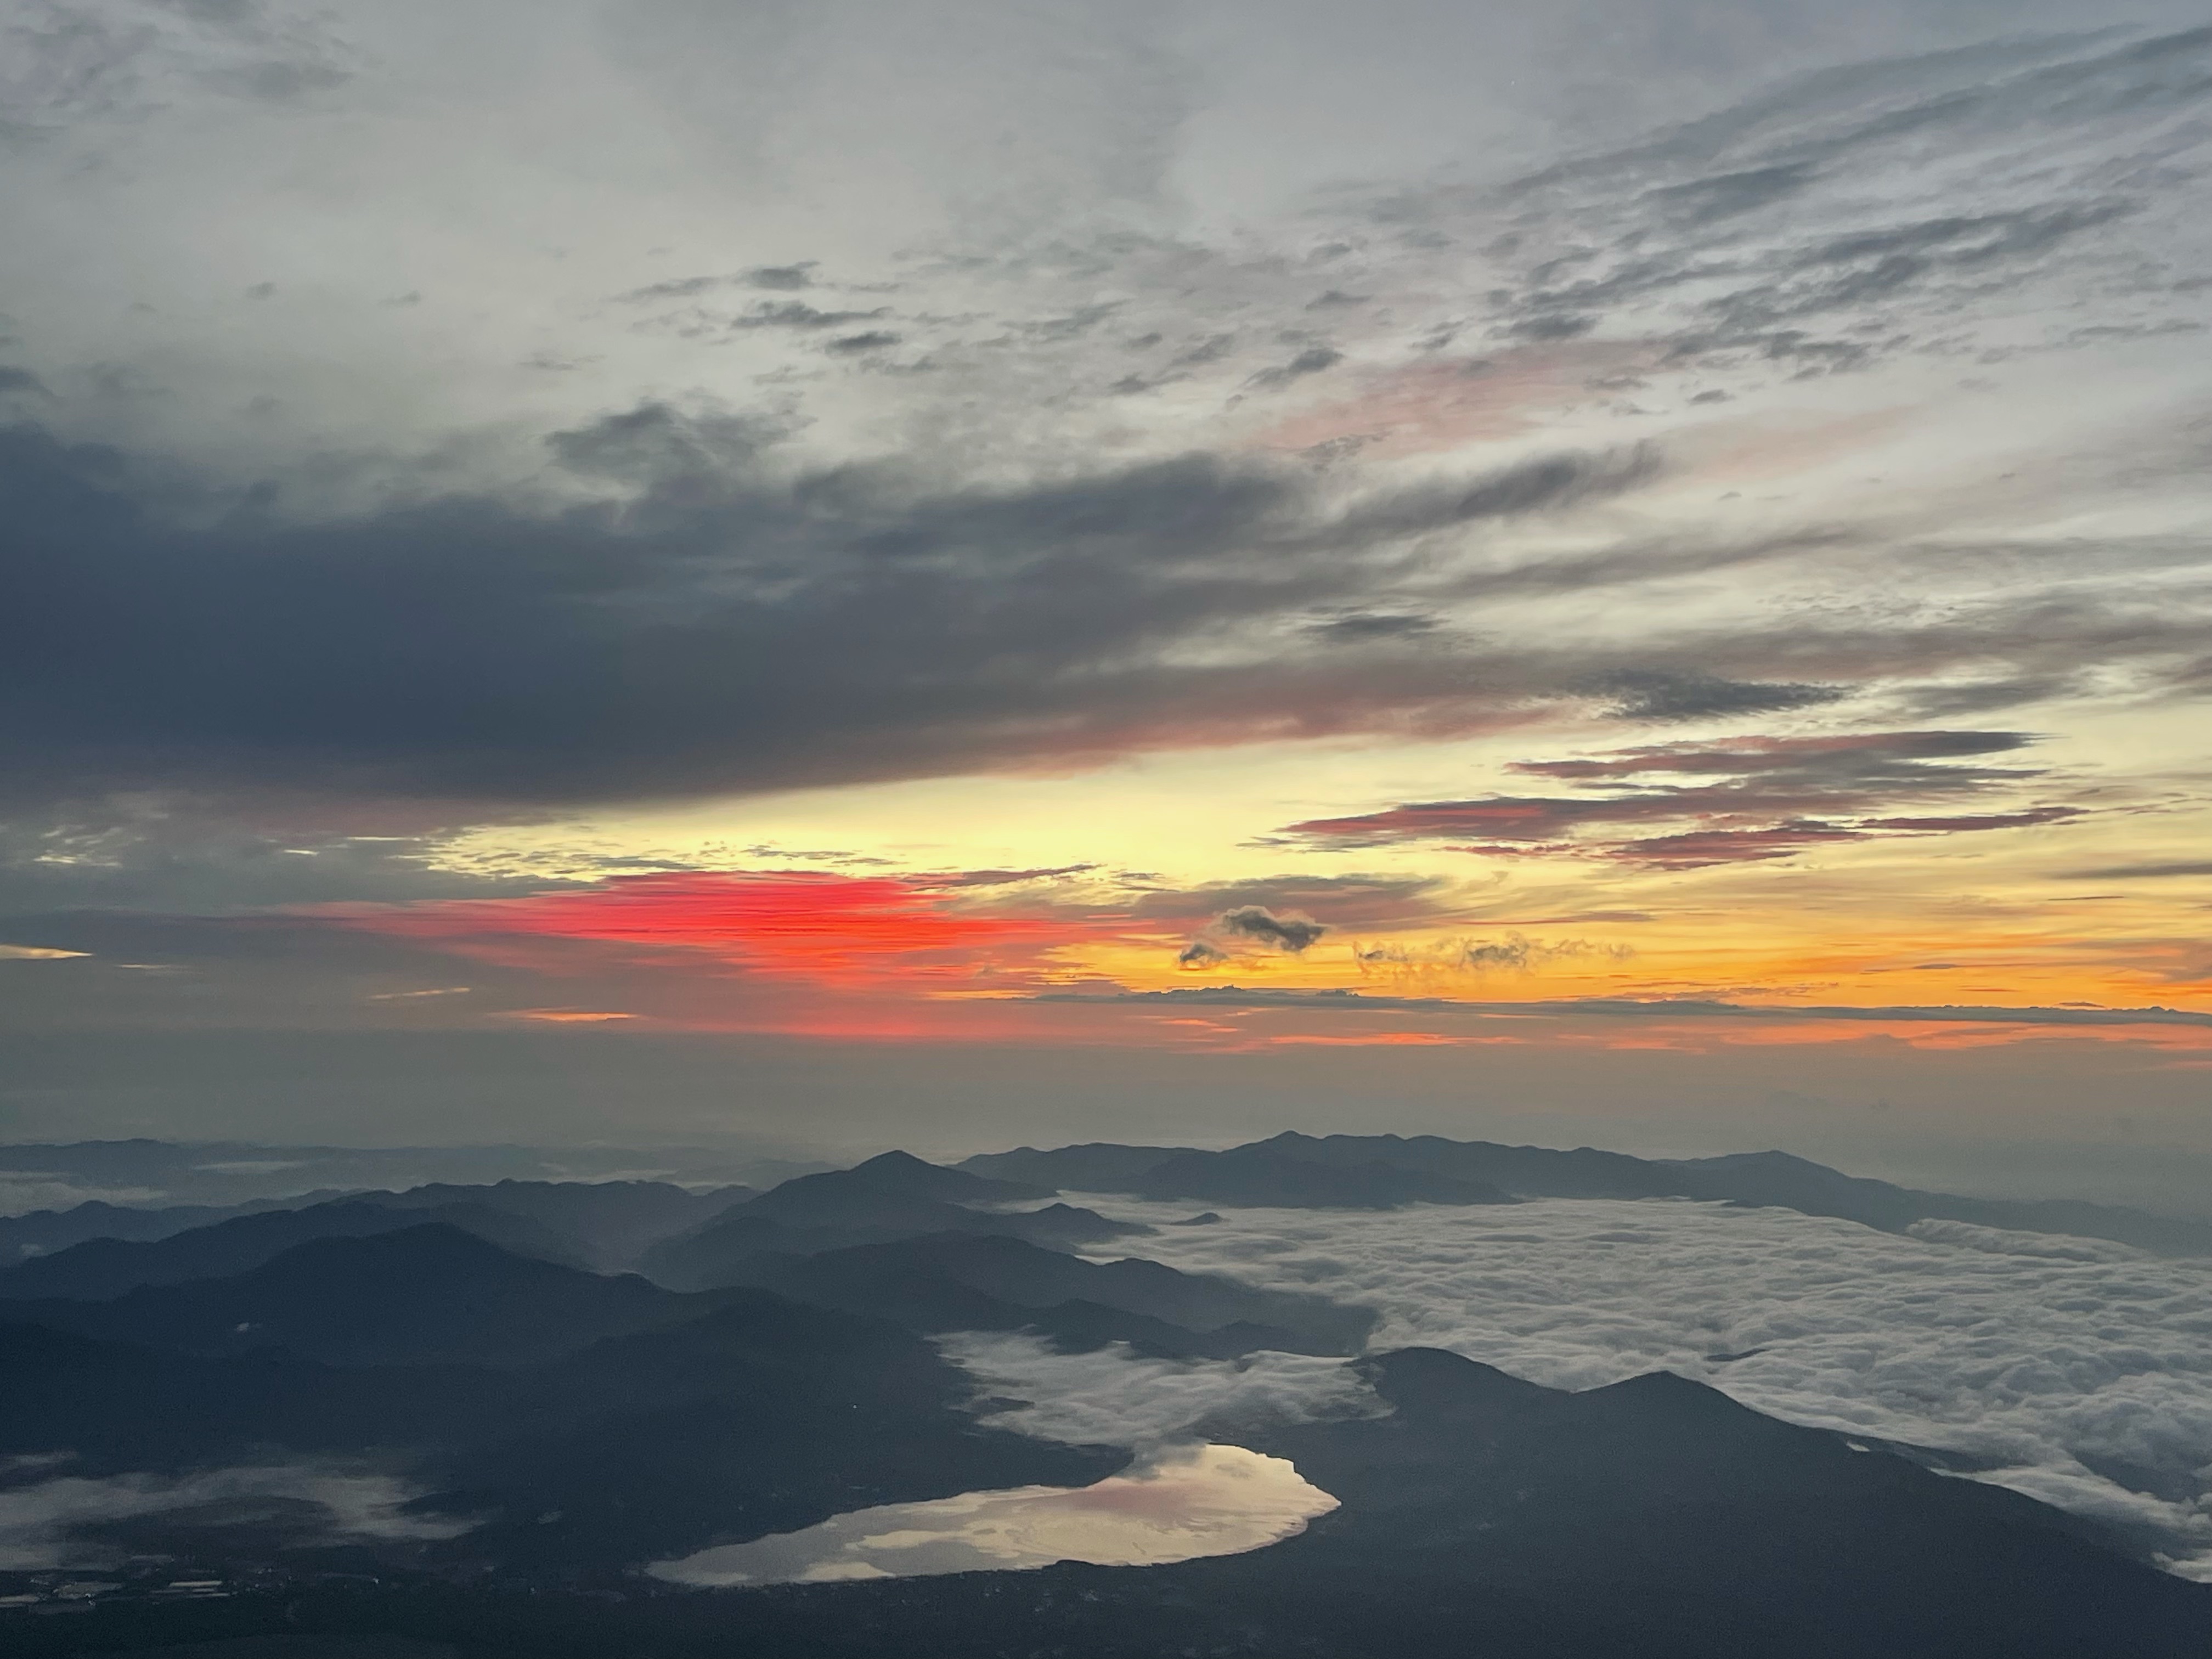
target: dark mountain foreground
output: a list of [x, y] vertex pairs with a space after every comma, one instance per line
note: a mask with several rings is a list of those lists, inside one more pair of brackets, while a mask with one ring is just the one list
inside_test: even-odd
[[[1460, 1143], [1289, 1136], [1222, 1154], [1099, 1147], [1012, 1154], [1009, 1175], [940, 1169], [898, 1153], [722, 1203], [644, 1249], [662, 1273], [687, 1250], [696, 1291], [544, 1258], [548, 1236], [616, 1255], [684, 1212], [657, 1194], [428, 1189], [415, 1206], [342, 1200], [230, 1218], [155, 1240], [82, 1243], [14, 1269], [60, 1292], [0, 1303], [0, 1644], [12, 1656], [198, 1651], [205, 1659], [907, 1659], [1310, 1655], [1349, 1659], [1479, 1654], [1488, 1659], [2202, 1659], [2212, 1648], [2212, 1589], [2160, 1571], [2138, 1539], [1928, 1465], [1942, 1460], [1784, 1424], [1664, 1373], [1570, 1395], [1433, 1350], [1352, 1358], [1374, 1390], [1370, 1415], [1302, 1424], [1284, 1400], [1188, 1432], [1285, 1458], [1341, 1505], [1291, 1539], [1243, 1555], [1140, 1569], [1082, 1566], [706, 1592], [648, 1576], [650, 1563], [806, 1527], [860, 1510], [1014, 1487], [1086, 1486], [1128, 1465], [1127, 1449], [1061, 1445], [983, 1425], [994, 1402], [929, 1339], [958, 1331], [1028, 1332], [1067, 1353], [1121, 1342], [1154, 1358], [1230, 1360], [1262, 1350], [1358, 1356], [1374, 1324], [1370, 1310], [1052, 1246], [1112, 1222], [1068, 1205], [1035, 1206], [1057, 1185], [1207, 1188], [1215, 1202], [1493, 1202], [1544, 1191], [1856, 1206], [1860, 1219], [1902, 1227], [1936, 1199], [1773, 1156], [1678, 1164]], [[447, 1218], [516, 1231], [520, 1250]]]
[[[1132, 1659], [1191, 1654], [1385, 1659], [1470, 1653], [1529, 1659], [2201, 1659], [2212, 1624], [2212, 1589], [2174, 1579], [2112, 1548], [2091, 1528], [2026, 1498], [1759, 1415], [1699, 1385], [1661, 1373], [1578, 1395], [1546, 1389], [1435, 1350], [1403, 1350], [1363, 1363], [1389, 1414], [1365, 1420], [1246, 1430], [1240, 1442], [1288, 1458], [1343, 1504], [1300, 1535], [1253, 1553], [1147, 1569], [1088, 1567], [711, 1592], [676, 1590], [613, 1571], [594, 1584], [533, 1577], [525, 1563], [483, 1575], [380, 1567], [373, 1577], [283, 1581], [191, 1606], [112, 1603], [69, 1620], [22, 1620], [9, 1632], [24, 1656], [159, 1650], [163, 1644], [281, 1634], [306, 1644], [325, 1633], [437, 1644], [461, 1659], [1000, 1659], [1048, 1653]], [[602, 1478], [615, 1446], [568, 1446], [582, 1468], [562, 1469], [526, 1496], [552, 1504]], [[843, 1448], [899, 1459], [904, 1452], [847, 1435]]]

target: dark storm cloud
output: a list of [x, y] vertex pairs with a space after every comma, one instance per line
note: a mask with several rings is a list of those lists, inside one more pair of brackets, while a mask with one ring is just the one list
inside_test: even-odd
[[1342, 1013], [1378, 1012], [1527, 1018], [1774, 1022], [1831, 1020], [1887, 1024], [1925, 1023], [2075, 1027], [2154, 1025], [2212, 1029], [2212, 1013], [2161, 1007], [2087, 1008], [2069, 1006], [1750, 1005], [1707, 1000], [1590, 998], [1505, 1002], [1382, 995], [1346, 990], [1245, 989], [1236, 985], [1113, 994], [1042, 992], [1025, 1000], [1049, 1003], [1103, 1003], [1247, 1008]]
[[[1283, 833], [1326, 846], [1352, 847], [1433, 839], [1489, 843], [1493, 850], [1531, 849], [1596, 854], [1613, 860], [1670, 869], [1772, 860], [1822, 844], [1866, 840], [1884, 834], [1947, 834], [2030, 827], [2078, 817], [2081, 808], [2056, 805], [1998, 812], [1875, 816], [1898, 803], [1967, 799], [2039, 778], [2038, 769], [1956, 763], [1971, 757], [2016, 751], [2033, 740], [2021, 732], [1927, 731], [1827, 737], [1738, 738], [1713, 743], [1649, 745], [1576, 759], [1516, 763], [1511, 770], [1582, 785], [1593, 793], [1553, 796], [1507, 796], [1401, 805], [1378, 812], [1294, 823]], [[1622, 832], [1687, 821], [1694, 827], [1652, 836]]]
[[931, 490], [885, 471], [848, 467], [769, 483], [752, 463], [779, 435], [774, 422], [645, 405], [551, 439], [552, 455], [574, 475], [619, 486], [620, 501], [560, 508], [453, 495], [331, 523], [288, 523], [259, 501], [191, 498], [117, 450], [64, 443], [32, 427], [0, 432], [0, 492], [7, 501], [0, 744], [17, 792], [69, 796], [179, 777], [212, 787], [264, 780], [374, 795], [532, 801], [643, 796], [878, 777], [1285, 730], [1356, 730], [1426, 703], [1457, 723], [1479, 716], [1460, 667], [1414, 658], [1335, 668], [1295, 655], [1197, 667], [1158, 660], [1177, 641], [1364, 595], [1390, 567], [1393, 541], [1560, 508], [1633, 488], [1651, 469], [1648, 458], [1544, 458], [1474, 480], [1325, 507], [1302, 472], [1198, 455], [1013, 490]]

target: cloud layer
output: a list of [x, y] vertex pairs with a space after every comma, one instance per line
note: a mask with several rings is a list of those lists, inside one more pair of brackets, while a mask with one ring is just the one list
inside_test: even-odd
[[[1418, 1207], [1376, 1216], [1242, 1210], [1209, 1228], [1164, 1229], [1147, 1246], [1170, 1265], [1374, 1306], [1385, 1316], [1374, 1345], [1443, 1346], [1547, 1385], [1583, 1389], [1661, 1368], [1698, 1379], [1787, 1420], [1955, 1454], [1954, 1468], [2153, 1537], [2181, 1572], [2212, 1578], [2212, 1265], [2151, 1259], [2087, 1241], [2073, 1251], [2045, 1236], [2027, 1242], [1990, 1229], [1922, 1228], [1905, 1238], [1794, 1212], [1686, 1203], [1540, 1200], [1497, 1211]], [[1172, 1209], [1100, 1199], [1108, 1212], [1171, 1220]]]

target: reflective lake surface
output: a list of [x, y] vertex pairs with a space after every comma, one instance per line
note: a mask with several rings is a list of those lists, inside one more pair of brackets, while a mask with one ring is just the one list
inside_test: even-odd
[[1297, 1534], [1310, 1519], [1338, 1508], [1338, 1499], [1304, 1480], [1289, 1462], [1228, 1445], [1202, 1444], [1164, 1451], [1118, 1474], [1083, 1488], [1024, 1487], [854, 1511], [803, 1530], [699, 1552], [648, 1569], [663, 1580], [699, 1587], [748, 1586], [1039, 1568], [1063, 1559], [1105, 1565], [1152, 1565], [1250, 1551]]

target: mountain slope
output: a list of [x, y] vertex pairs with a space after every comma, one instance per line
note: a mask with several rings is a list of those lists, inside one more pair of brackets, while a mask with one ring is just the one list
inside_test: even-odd
[[799, 1177], [724, 1210], [706, 1224], [656, 1245], [641, 1258], [641, 1269], [659, 1283], [686, 1290], [750, 1281], [748, 1264], [762, 1255], [804, 1255], [860, 1245], [954, 1231], [1004, 1235], [1060, 1250], [1148, 1232], [1141, 1224], [1111, 1220], [1090, 1210], [1058, 1203], [1024, 1212], [970, 1208], [971, 1205], [1024, 1201], [1050, 1195], [1049, 1188], [1029, 1183], [995, 1181], [938, 1166], [895, 1151], [849, 1170]]
[[1157, 1353], [1228, 1358], [1261, 1347], [1324, 1354], [1356, 1352], [1374, 1321], [1371, 1314], [1318, 1298], [1255, 1291], [1220, 1279], [1184, 1273], [1140, 1259], [1097, 1263], [1006, 1237], [956, 1233], [828, 1252], [805, 1258], [768, 1257], [751, 1264], [750, 1281], [805, 1301], [888, 1319], [921, 1331], [1036, 1329], [1079, 1349], [1121, 1340]]
[[321, 1238], [360, 1237], [436, 1222], [459, 1229], [518, 1255], [580, 1267], [557, 1237], [528, 1218], [473, 1203], [452, 1202], [431, 1207], [395, 1207], [377, 1198], [350, 1198], [295, 1210], [271, 1210], [142, 1242], [98, 1237], [21, 1263], [0, 1274], [0, 1298], [107, 1299], [142, 1286], [173, 1285], [246, 1273], [298, 1244]]
[[0, 1303], [0, 1321], [41, 1325], [89, 1336], [211, 1355], [277, 1349], [336, 1364], [371, 1364], [467, 1361], [519, 1364], [577, 1349], [601, 1337], [696, 1316], [712, 1305], [668, 1291], [635, 1276], [610, 1278], [513, 1255], [452, 1225], [427, 1224], [361, 1237], [331, 1237], [301, 1243], [244, 1274], [173, 1285], [145, 1286], [105, 1303], [47, 1300]]

